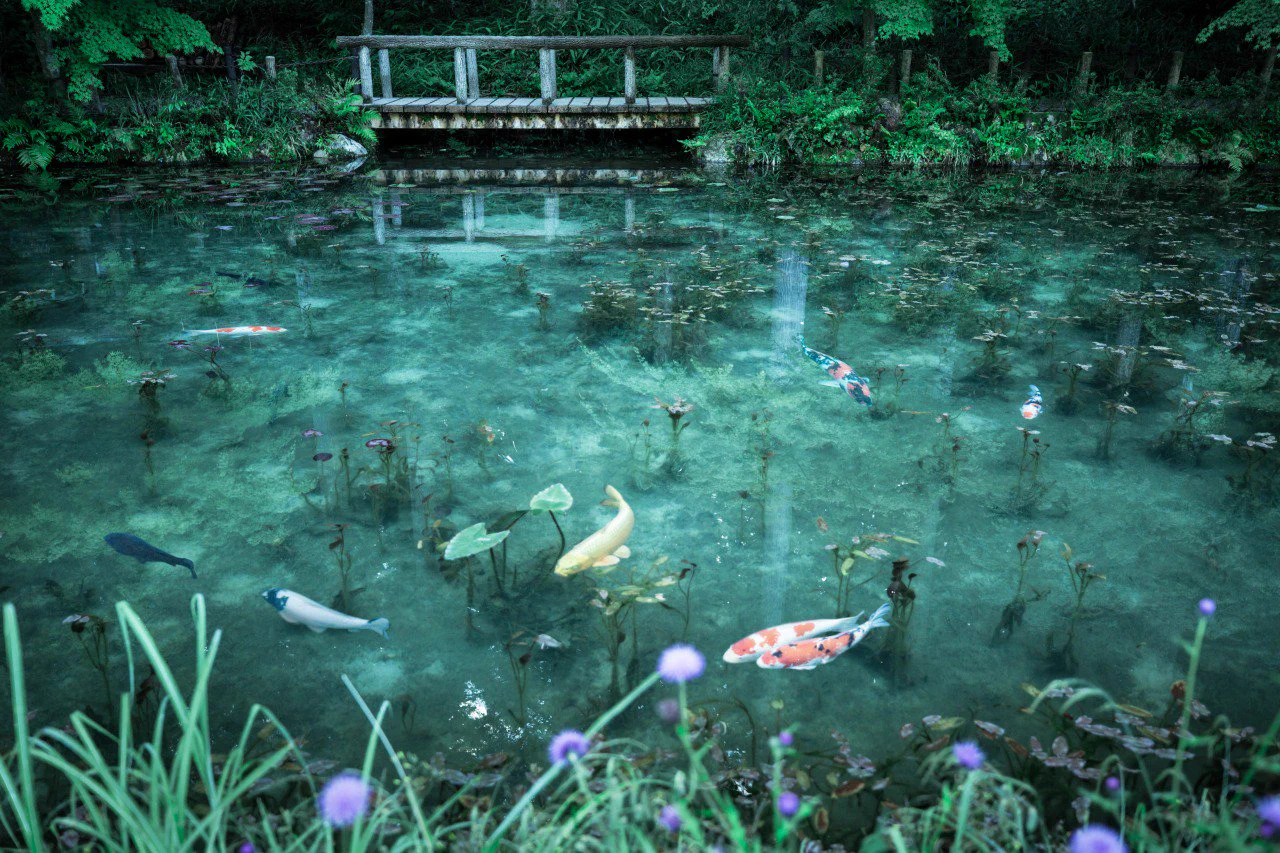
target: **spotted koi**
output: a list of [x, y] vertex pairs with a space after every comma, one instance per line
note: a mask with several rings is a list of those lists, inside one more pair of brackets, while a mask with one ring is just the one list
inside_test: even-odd
[[855, 616], [839, 619], [820, 619], [789, 623], [760, 630], [734, 643], [723, 655], [723, 660], [728, 663], [739, 663], [755, 661], [762, 655], [784, 646], [820, 635], [846, 632], [856, 628], [866, 611]]
[[789, 669], [805, 671], [830, 662], [862, 641], [876, 627], [887, 627], [890, 623], [884, 618], [892, 606], [887, 603], [876, 610], [870, 619], [854, 628], [835, 635], [804, 640], [780, 647], [756, 659], [757, 666], [769, 669]]
[[207, 334], [230, 335], [252, 335], [282, 333], [288, 330], [283, 327], [260, 325], [227, 327], [203, 330], [187, 330], [184, 334], [191, 335]]
[[810, 348], [806, 344], [802, 335], [797, 335], [796, 339], [805, 355], [832, 377], [833, 381], [825, 383], [841, 388], [858, 402], [869, 407], [873, 404], [868, 381], [855, 373], [850, 365], [840, 360]]

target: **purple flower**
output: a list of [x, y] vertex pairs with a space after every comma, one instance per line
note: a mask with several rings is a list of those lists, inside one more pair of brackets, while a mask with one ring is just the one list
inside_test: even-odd
[[670, 832], [674, 833], [680, 830], [682, 822], [679, 812], [673, 805], [667, 805], [662, 808], [657, 821]]
[[783, 731], [778, 734], [777, 738], [780, 745], [784, 747], [791, 747], [794, 741], [794, 737], [792, 733], [788, 731]]
[[559, 766], [584, 755], [590, 750], [590, 741], [582, 732], [570, 729], [561, 732], [554, 737], [549, 746], [549, 756], [552, 763]]
[[308, 428], [302, 432], [302, 437], [317, 437], [324, 436], [322, 432], [316, 429], [312, 428]]
[[1119, 835], [1111, 828], [1099, 825], [1089, 825], [1075, 831], [1071, 837], [1069, 848], [1070, 853], [1127, 853], [1128, 849]]
[[657, 705], [657, 713], [662, 720], [667, 723], [673, 725], [679, 721], [680, 717], [680, 706], [677, 700], [668, 698], [660, 701]]
[[952, 748], [953, 756], [958, 764], [969, 770], [978, 770], [985, 761], [985, 755], [979, 746], [973, 741], [961, 741], [955, 743]]
[[238, 853], [256, 853], [256, 848], [251, 842], [245, 841], [238, 849]]
[[1261, 834], [1265, 837], [1270, 837], [1280, 830], [1280, 795], [1273, 795], [1260, 800], [1257, 805], [1258, 814], [1262, 821]]
[[372, 787], [359, 776], [352, 773], [343, 773], [331, 779], [323, 788], [319, 797], [319, 811], [324, 820], [331, 825], [337, 827], [349, 826], [366, 813], [372, 791]]
[[779, 813], [785, 817], [792, 817], [799, 810], [800, 802], [799, 796], [795, 792], [788, 791], [783, 793], [778, 797], [777, 806]]
[[1121, 786], [1121, 782], [1119, 778], [1114, 776], [1108, 776], [1105, 781], [1105, 786], [1107, 790], [1113, 792], [1119, 790]]
[[677, 644], [667, 648], [661, 655], [657, 669], [663, 680], [672, 683], [682, 683], [698, 678], [705, 670], [705, 657], [692, 646], [683, 644]]
[[1214, 613], [1216, 609], [1216, 603], [1213, 599], [1207, 598], [1199, 600], [1198, 607], [1200, 613], [1206, 617], [1211, 617]]

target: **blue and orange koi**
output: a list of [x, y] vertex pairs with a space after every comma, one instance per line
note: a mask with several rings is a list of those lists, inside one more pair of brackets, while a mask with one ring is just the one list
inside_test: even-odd
[[1024, 403], [1021, 408], [1021, 414], [1024, 419], [1033, 419], [1039, 416], [1043, 410], [1043, 402], [1042, 395], [1039, 388], [1034, 384], [1029, 386], [1029, 398]]
[[825, 383], [841, 388], [858, 402], [869, 407], [873, 404], [868, 381], [857, 375], [847, 363], [808, 347], [805, 342], [802, 334], [797, 334], [796, 339], [805, 355], [830, 375], [834, 381]]

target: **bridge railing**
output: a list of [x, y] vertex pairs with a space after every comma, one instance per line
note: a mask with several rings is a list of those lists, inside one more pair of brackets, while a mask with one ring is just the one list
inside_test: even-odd
[[363, 34], [356, 36], [343, 36], [336, 39], [338, 46], [358, 48], [361, 93], [366, 102], [372, 102], [374, 94], [372, 51], [377, 51], [382, 98], [393, 98], [390, 67], [390, 49], [452, 49], [454, 53], [455, 86], [457, 101], [464, 104], [480, 97], [477, 64], [477, 50], [537, 50], [539, 54], [540, 95], [544, 105], [557, 98], [556, 55], [557, 50], [604, 49], [624, 50], [624, 98], [629, 105], [636, 101], [636, 50], [641, 49], [664, 48], [712, 48], [712, 71], [717, 90], [723, 88], [727, 79], [731, 47], [745, 47], [750, 41], [743, 35], [579, 36], [448, 36]]

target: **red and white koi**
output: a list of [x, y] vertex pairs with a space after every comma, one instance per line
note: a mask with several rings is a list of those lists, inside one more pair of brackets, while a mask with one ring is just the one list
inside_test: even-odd
[[190, 335], [208, 334], [225, 335], [256, 335], [282, 333], [287, 331], [285, 327], [261, 325], [251, 325], [219, 328], [203, 330], [186, 330], [185, 334]]
[[1034, 384], [1029, 386], [1029, 398], [1024, 403], [1021, 408], [1021, 414], [1024, 419], [1034, 419], [1042, 413], [1043, 409], [1043, 399], [1039, 388]]
[[804, 355], [811, 360], [831, 376], [832, 380], [824, 382], [822, 384], [840, 388], [858, 402], [869, 407], [872, 405], [872, 397], [868, 381], [855, 373], [850, 365], [838, 359], [808, 347], [802, 335], [798, 334], [796, 339]]
[[818, 619], [789, 623], [760, 630], [734, 643], [722, 656], [726, 663], [741, 663], [755, 661], [763, 655], [790, 644], [821, 635], [847, 632], [857, 627], [865, 612], [864, 610], [855, 616], [838, 619]]
[[858, 644], [876, 627], [889, 627], [889, 622], [884, 618], [892, 606], [887, 602], [876, 610], [870, 619], [854, 628], [835, 635], [804, 640], [780, 647], [755, 659], [758, 667], [769, 669], [791, 669], [803, 671], [811, 670], [819, 665], [828, 663]]

